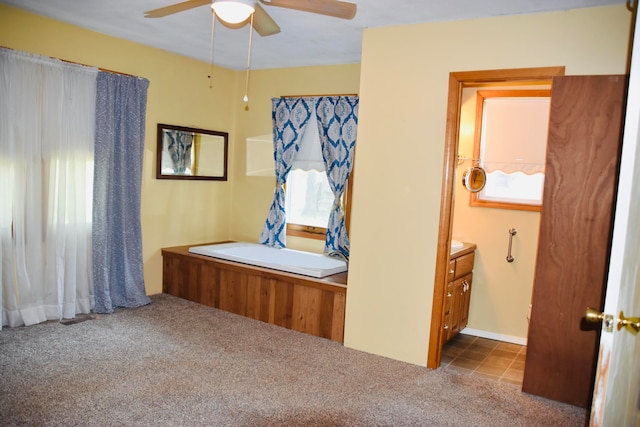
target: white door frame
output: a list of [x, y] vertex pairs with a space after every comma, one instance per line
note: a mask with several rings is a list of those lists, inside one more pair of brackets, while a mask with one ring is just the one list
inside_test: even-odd
[[[640, 52], [634, 56], [631, 52], [631, 61], [621, 159], [611, 252], [604, 307], [604, 313], [612, 315], [616, 321], [621, 310], [627, 317], [640, 316], [640, 220], [640, 125]], [[593, 398], [590, 426], [640, 425], [640, 335], [635, 336], [623, 329], [619, 332], [614, 325], [612, 333], [605, 330], [603, 324]], [[640, 32], [636, 23], [633, 43], [636, 47], [640, 46]]]

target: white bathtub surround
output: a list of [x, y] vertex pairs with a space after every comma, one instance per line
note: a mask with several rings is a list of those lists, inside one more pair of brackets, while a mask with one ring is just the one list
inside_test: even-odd
[[347, 265], [345, 261], [320, 254], [289, 249], [277, 249], [260, 244], [243, 242], [227, 243], [202, 246], [195, 246], [188, 249], [190, 253], [208, 256], [267, 268], [319, 278], [347, 271]]

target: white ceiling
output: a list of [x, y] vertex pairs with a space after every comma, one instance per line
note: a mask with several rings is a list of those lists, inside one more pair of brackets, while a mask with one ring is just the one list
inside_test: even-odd
[[[345, 20], [271, 6], [263, 7], [281, 27], [281, 33], [267, 37], [260, 37], [254, 31], [251, 68], [256, 69], [356, 63], [360, 63], [362, 34], [362, 29], [416, 23], [457, 20], [495, 16], [533, 13], [618, 4], [624, 4], [627, 0], [353, 0], [358, 9], [354, 20]], [[144, 18], [144, 12], [179, 2], [181, 0], [0, 0], [0, 2], [105, 34], [122, 38], [201, 60], [210, 62], [211, 8], [205, 6], [158, 19]], [[215, 28], [213, 62], [218, 65], [237, 70], [246, 69], [249, 34], [248, 26], [233, 31], [218, 24]]]

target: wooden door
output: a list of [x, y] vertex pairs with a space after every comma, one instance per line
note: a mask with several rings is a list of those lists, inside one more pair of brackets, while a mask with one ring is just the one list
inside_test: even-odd
[[626, 85], [626, 76], [564, 76], [553, 78], [544, 190], [525, 370], [523, 384], [524, 392], [587, 408], [591, 401], [600, 328], [584, 321], [586, 307], [602, 309], [605, 282], [608, 264], [619, 157], [622, 116]]

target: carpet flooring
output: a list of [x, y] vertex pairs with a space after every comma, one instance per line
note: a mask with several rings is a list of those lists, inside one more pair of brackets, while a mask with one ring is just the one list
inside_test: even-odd
[[152, 295], [152, 304], [135, 309], [118, 309], [113, 315], [103, 315], [68, 324], [49, 322], [28, 327], [4, 328], [0, 333], [0, 425], [5, 426], [585, 426], [586, 410], [522, 393], [516, 385], [463, 374], [447, 367], [433, 370], [346, 348], [341, 344], [238, 316], [167, 295]]

